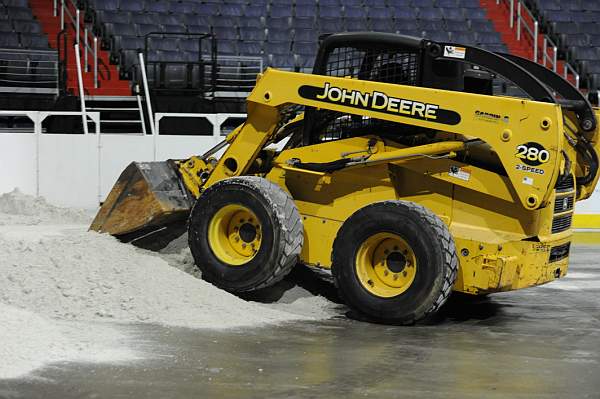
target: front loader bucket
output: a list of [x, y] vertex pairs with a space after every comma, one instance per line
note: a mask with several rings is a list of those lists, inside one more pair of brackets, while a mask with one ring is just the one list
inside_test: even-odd
[[160, 249], [173, 239], [185, 232], [187, 218], [194, 200], [184, 187], [178, 175], [170, 161], [163, 162], [132, 162], [121, 174], [99, 211], [91, 225], [90, 230], [109, 233], [126, 242], [131, 242], [138, 246], [149, 249]]

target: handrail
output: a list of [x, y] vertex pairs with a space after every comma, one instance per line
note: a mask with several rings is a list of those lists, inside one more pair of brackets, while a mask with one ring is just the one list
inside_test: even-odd
[[[57, 45], [59, 64], [59, 89], [64, 95], [67, 90], [67, 69], [68, 61], [67, 40], [68, 32], [63, 29], [57, 35]], [[61, 57], [61, 35], [63, 38], [63, 45], [62, 49], [63, 57]]]
[[[525, 28], [526, 31], [532, 36], [534, 44], [533, 59], [534, 63], [538, 61], [538, 44], [539, 26], [538, 22], [533, 15], [529, 9], [519, 0], [517, 6], [517, 41], [521, 41], [521, 27]], [[527, 21], [522, 15], [522, 8], [524, 7], [526, 13], [530, 19], [534, 21], [534, 25], [532, 29], [527, 23]], [[511, 0], [512, 3], [515, 0]]]
[[[543, 66], [546, 66], [546, 61], [549, 61], [553, 71], [556, 72], [557, 70], [557, 61], [558, 47], [548, 36], [544, 35], [543, 45], [542, 62]], [[548, 48], [552, 48], [552, 57], [547, 53]]]
[[85, 94], [83, 84], [82, 71], [80, 63], [80, 50], [79, 43], [75, 43], [74, 47], [75, 53], [77, 72], [78, 83], [79, 89], [79, 95], [81, 104], [81, 108], [83, 127], [84, 133], [88, 135], [88, 129], [86, 111], [87, 113], [85, 102]]
[[[496, 5], [503, 3], [508, 4], [510, 16], [509, 26], [513, 30], [515, 19], [517, 22], [517, 27], [516, 32], [517, 40], [521, 41], [521, 31], [524, 29], [533, 38], [534, 46], [532, 58], [534, 62], [539, 63], [545, 66], [547, 61], [553, 71], [557, 73], [558, 65], [558, 47], [548, 35], [542, 33], [543, 39], [543, 45], [542, 49], [541, 60], [538, 59], [539, 43], [538, 44], [539, 28], [539, 23], [531, 11], [527, 6], [523, 0], [517, 0], [517, 14], [515, 18], [515, 8], [514, 6], [515, 0], [496, 0]], [[564, 75], [565, 80], [570, 72], [575, 77], [575, 87], [579, 89], [580, 76], [570, 64], [564, 61]], [[527, 19], [523, 18], [523, 8], [525, 13], [533, 23], [533, 27], [529, 27]], [[552, 50], [552, 56], [547, 52], [550, 47]]]
[[568, 73], [570, 73], [574, 76], [575, 80], [575, 87], [579, 89], [580, 81], [580, 76], [570, 64], [565, 62], [564, 67], [564, 78], [567, 79]]
[[[61, 29], [64, 29], [65, 25], [65, 15], [66, 15], [75, 31], [75, 42], [79, 43], [83, 40], [84, 70], [87, 73], [91, 72], [89, 71], [88, 53], [93, 58], [93, 74], [94, 88], [99, 88], [98, 80], [100, 72], [99, 71], [99, 64], [102, 64], [107, 73], [106, 79], [110, 79], [110, 70], [103, 60], [98, 58], [98, 38], [89, 31], [91, 31], [85, 23], [83, 23], [83, 36], [81, 32], [81, 12], [76, 3], [72, 0], [61, 0], [61, 10], [60, 17]], [[69, 5], [75, 8], [75, 17], [69, 9]]]

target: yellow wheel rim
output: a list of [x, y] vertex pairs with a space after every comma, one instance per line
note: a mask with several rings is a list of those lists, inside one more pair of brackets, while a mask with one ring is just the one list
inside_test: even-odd
[[260, 249], [262, 236], [262, 227], [256, 216], [251, 210], [244, 206], [237, 204], [230, 204], [220, 209], [212, 218], [209, 223], [208, 230], [208, 239], [209, 245], [217, 258], [221, 261], [229, 265], [238, 266], [245, 264], [254, 258]]
[[388, 298], [399, 295], [406, 291], [412, 284], [416, 276], [417, 262], [414, 252], [404, 239], [394, 233], [378, 233], [365, 240], [359, 247], [355, 260], [355, 266], [358, 278], [363, 287], [375, 296]]

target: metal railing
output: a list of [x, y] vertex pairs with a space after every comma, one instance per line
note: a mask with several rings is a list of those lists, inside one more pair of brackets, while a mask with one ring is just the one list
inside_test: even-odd
[[217, 94], [224, 96], [227, 94], [221, 92], [234, 92], [247, 93], [252, 90], [256, 83], [256, 78], [258, 74], [263, 72], [263, 61], [262, 57], [241, 56], [227, 56], [217, 55], [217, 69], [216, 86]]
[[[521, 41], [522, 32], [522, 28], [531, 36], [533, 43], [533, 56], [532, 58], [534, 62], [538, 62], [538, 45], [539, 27], [539, 23], [528, 8], [519, 0], [517, 6], [517, 41]], [[523, 17], [523, 9], [525, 14], [529, 17], [529, 21]], [[533, 26], [528, 25], [533, 20]], [[514, 0], [511, 0], [512, 4]], [[513, 7], [514, 10], [514, 4]]]
[[[545, 62], [549, 61], [551, 68], [554, 72], [557, 72], [557, 64], [558, 48], [556, 44], [548, 37], [544, 35], [543, 43], [542, 58], [542, 62], [543, 66], [547, 66]], [[548, 49], [552, 49], [552, 55], [548, 54]]]
[[48, 94], [57, 94], [59, 90], [59, 61], [57, 51], [14, 49], [0, 49], [0, 92], [14, 92]]
[[[529, 34], [532, 38], [533, 44], [533, 53], [532, 60], [537, 63], [547, 66], [555, 72], [558, 70], [558, 47], [547, 34], [543, 34], [543, 45], [542, 49], [541, 60], [539, 58], [539, 23], [531, 11], [522, 0], [496, 0], [496, 5], [503, 3], [508, 7], [510, 18], [509, 25], [511, 29], [514, 29], [514, 22], [517, 22], [516, 33], [517, 41], [521, 41], [522, 33], [523, 30]], [[575, 82], [575, 87], [579, 89], [580, 80], [580, 76], [570, 64], [565, 61], [564, 66], [563, 75], [566, 80], [570, 73], [574, 78]], [[517, 3], [515, 16], [515, 1]], [[551, 55], [547, 50], [552, 49]], [[525, 18], [526, 15], [529, 19]]]
[[[108, 67], [98, 58], [98, 38], [93, 34], [91, 29], [89, 29], [87, 24], [83, 23], [83, 30], [82, 25], [83, 20], [81, 16], [81, 11], [73, 0], [60, 0], [60, 22], [61, 30], [65, 30], [65, 18], [68, 18], [75, 32], [75, 43], [82, 43], [84, 72], [90, 73], [89, 57], [91, 56], [93, 64], [92, 68], [93, 76], [94, 88], [98, 88], [99, 70], [99, 64], [103, 64], [108, 75], [110, 74]], [[75, 10], [71, 11], [70, 6]]]

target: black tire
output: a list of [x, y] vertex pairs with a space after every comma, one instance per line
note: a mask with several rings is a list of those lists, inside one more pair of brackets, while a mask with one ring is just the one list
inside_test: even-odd
[[[291, 196], [278, 185], [263, 178], [252, 176], [243, 176], [223, 180], [208, 188], [197, 200], [191, 212], [188, 223], [189, 245], [195, 262], [202, 273], [202, 278], [221, 288], [234, 293], [251, 291], [271, 286], [285, 277], [298, 261], [303, 243], [303, 228], [300, 215]], [[239, 267], [228, 264], [217, 257], [213, 251], [209, 242], [208, 230], [209, 224], [214, 215], [223, 207], [232, 204], [242, 205], [253, 212], [262, 226], [262, 241], [258, 250], [252, 259]]]
[[[349, 306], [374, 322], [397, 324], [411, 324], [438, 310], [449, 297], [457, 275], [458, 261], [454, 242], [446, 225], [432, 212], [420, 205], [405, 201], [386, 201], [369, 205], [359, 210], [344, 222], [334, 242], [332, 258], [332, 274], [342, 297]], [[389, 233], [400, 236], [414, 252], [417, 264], [414, 279], [405, 291], [396, 296], [386, 297], [378, 296], [366, 289], [359, 279], [356, 264], [356, 258], [359, 248], [370, 236]]]

